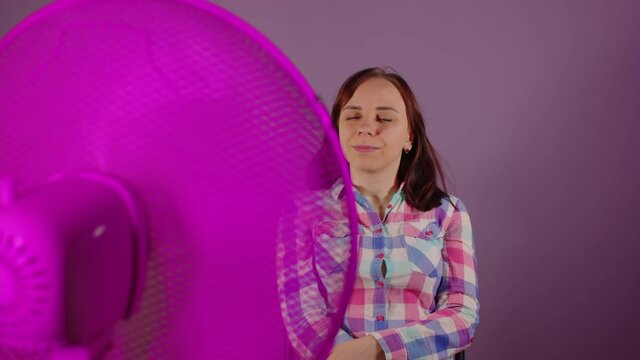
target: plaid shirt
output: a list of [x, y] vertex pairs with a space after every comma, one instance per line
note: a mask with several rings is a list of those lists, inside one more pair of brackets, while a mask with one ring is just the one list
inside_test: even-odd
[[[374, 336], [384, 351], [387, 359], [453, 359], [453, 355], [469, 347], [479, 322], [477, 263], [469, 216], [462, 201], [454, 196], [449, 196], [457, 209], [445, 198], [438, 207], [425, 212], [414, 209], [406, 203], [402, 190], [403, 184], [387, 205], [383, 219], [357, 189], [353, 187], [358, 215], [358, 268], [353, 292], [344, 318], [344, 322], [335, 339], [334, 344], [369, 335]], [[337, 296], [344, 281], [340, 276], [348, 265], [348, 234], [335, 227], [326, 231], [330, 235], [322, 237], [323, 231], [314, 231], [313, 255], [316, 277], [311, 276], [311, 267], [296, 267], [299, 287], [298, 305], [282, 297], [283, 316], [293, 346], [302, 357], [311, 357], [328, 333], [328, 318], [336, 312]], [[344, 184], [340, 178], [329, 191], [330, 200], [338, 203], [344, 190]], [[281, 273], [279, 279], [281, 295], [284, 291], [285, 276]], [[282, 245], [279, 249], [279, 258], [285, 259], [286, 250]], [[313, 280], [318, 278], [325, 291], [319, 291]], [[298, 263], [309, 256], [294, 256]], [[386, 268], [386, 274], [382, 274], [383, 262]], [[287, 266], [284, 260], [279, 267]]]

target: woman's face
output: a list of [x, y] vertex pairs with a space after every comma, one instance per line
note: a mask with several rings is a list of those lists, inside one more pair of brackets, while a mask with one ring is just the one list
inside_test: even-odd
[[400, 93], [392, 83], [384, 79], [372, 78], [361, 84], [350, 99], [341, 110], [338, 123], [340, 143], [351, 169], [369, 173], [379, 173], [387, 170], [397, 172], [403, 148], [411, 148], [410, 135], [406, 113], [405, 105]]

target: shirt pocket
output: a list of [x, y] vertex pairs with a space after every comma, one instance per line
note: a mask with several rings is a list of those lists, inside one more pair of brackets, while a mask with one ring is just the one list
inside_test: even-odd
[[325, 220], [318, 223], [313, 226], [314, 251], [315, 266], [321, 274], [327, 274], [346, 273], [349, 263], [351, 244], [351, 233], [348, 222], [332, 221]]
[[403, 224], [401, 230], [411, 270], [425, 275], [429, 277], [437, 278], [442, 275], [442, 252], [444, 233], [439, 225], [435, 220], [426, 224], [407, 222]]

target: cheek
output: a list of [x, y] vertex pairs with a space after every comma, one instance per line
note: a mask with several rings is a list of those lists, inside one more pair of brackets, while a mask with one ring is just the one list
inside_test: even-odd
[[407, 133], [401, 129], [396, 130], [393, 134], [390, 134], [389, 143], [395, 148], [399, 147], [402, 148], [406, 144], [407, 138]]
[[353, 131], [351, 131], [347, 128], [343, 127], [344, 128], [340, 128], [339, 137], [339, 141], [341, 149], [348, 161], [350, 161], [353, 154], [353, 150], [350, 145], [353, 138]]
[[339, 137], [339, 141], [341, 145], [345, 145], [348, 141], [350, 137], [350, 133], [348, 129], [343, 126], [339, 128], [338, 137]]
[[347, 153], [349, 149], [348, 143], [348, 139], [346, 137], [342, 132], [339, 137], [339, 141], [340, 145], [341, 148], [344, 153]]

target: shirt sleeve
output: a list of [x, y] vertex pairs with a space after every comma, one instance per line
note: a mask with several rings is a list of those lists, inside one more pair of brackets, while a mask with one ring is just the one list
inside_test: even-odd
[[[314, 240], [310, 218], [297, 202], [290, 207], [280, 219], [278, 234], [277, 259], [278, 279], [278, 290], [281, 307], [281, 312], [288, 337], [298, 356], [305, 359], [315, 358], [324, 350], [323, 346], [330, 346], [334, 330], [337, 307], [337, 289], [342, 289], [342, 284], [334, 280], [339, 274], [329, 276], [318, 263], [334, 261], [329, 253], [318, 250], [319, 245]], [[340, 329], [336, 338], [344, 339], [348, 335], [344, 330]]]
[[383, 330], [371, 333], [377, 340], [384, 351], [386, 359], [413, 359], [432, 360], [448, 358], [470, 346], [476, 329], [479, 324], [479, 295], [477, 275], [477, 261], [470, 220], [466, 208], [460, 199], [452, 197], [458, 209], [454, 208], [448, 225], [445, 229], [445, 239], [442, 251], [443, 267], [442, 280], [435, 296], [437, 305], [435, 311], [422, 320], [409, 323], [401, 327]]

